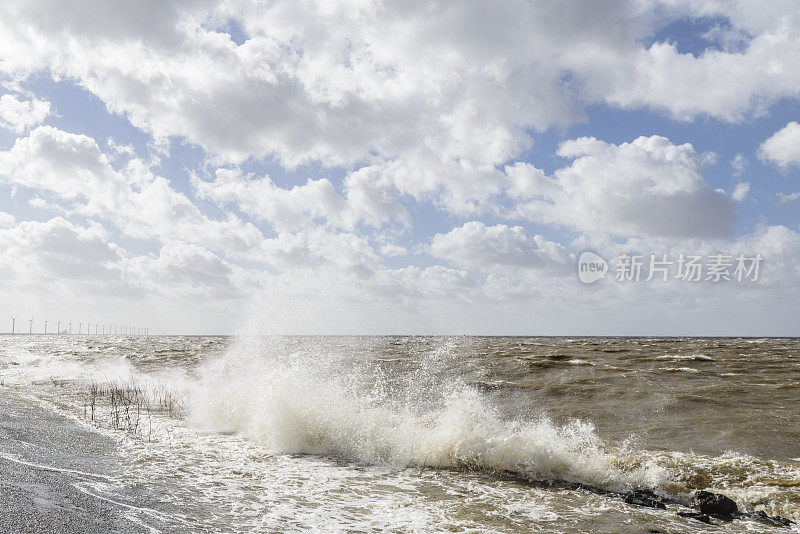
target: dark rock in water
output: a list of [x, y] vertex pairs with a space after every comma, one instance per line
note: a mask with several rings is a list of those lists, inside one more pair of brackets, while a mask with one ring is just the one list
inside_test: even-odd
[[711, 521], [709, 515], [703, 513], [693, 512], [678, 512], [679, 516], [696, 520], [710, 525]]
[[666, 509], [666, 506], [660, 497], [651, 492], [643, 491], [635, 491], [625, 496], [624, 503], [647, 507], [663, 509]]
[[733, 500], [724, 495], [701, 490], [695, 493], [695, 501], [702, 513], [725, 519], [732, 518], [733, 514], [738, 513], [738, 506]]
[[777, 526], [790, 527], [794, 522], [786, 518], [778, 516], [770, 516], [763, 511], [757, 511], [750, 513], [740, 514], [741, 517], [747, 517], [759, 520], [770, 525]]

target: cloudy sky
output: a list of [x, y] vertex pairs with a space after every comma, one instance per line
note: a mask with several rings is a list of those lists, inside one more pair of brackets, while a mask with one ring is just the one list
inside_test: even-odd
[[[245, 0], [67, 2], [28, 0], [0, 4], [0, 314], [20, 316], [16, 328], [42, 330], [44, 321], [141, 324], [155, 332], [230, 333], [254, 321], [261, 330], [333, 333], [627, 334], [800, 335], [800, 4], [795, 0], [601, 0], [466, 2], [347, 0], [290, 2]], [[676, 260], [682, 255], [763, 257], [757, 280], [696, 280], [647, 278], [650, 254]], [[578, 280], [578, 256], [588, 250], [609, 261], [609, 274], [591, 285]], [[619, 255], [643, 256], [642, 280], [615, 280]]]

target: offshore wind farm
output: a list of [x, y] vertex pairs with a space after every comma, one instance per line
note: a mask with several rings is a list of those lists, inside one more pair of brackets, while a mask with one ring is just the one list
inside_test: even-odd
[[[150, 335], [149, 331], [149, 327], [131, 324], [87, 322], [78, 322], [76, 331], [73, 332], [73, 323], [70, 321], [63, 322], [65, 328], [62, 328], [62, 320], [52, 321], [45, 319], [41, 321], [41, 330], [34, 331], [34, 316], [27, 320], [28, 326], [28, 332], [23, 332], [17, 331], [16, 322], [17, 316], [10, 316], [10, 330], [4, 333], [11, 334], [25, 334], [32, 335], [36, 334], [49, 335], [112, 335], [135, 336], [145, 336]], [[56, 326], [55, 330], [48, 332], [47, 326], [55, 322]]]

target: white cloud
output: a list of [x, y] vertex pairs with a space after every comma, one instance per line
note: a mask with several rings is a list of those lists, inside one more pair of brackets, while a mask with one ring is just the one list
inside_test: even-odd
[[222, 205], [233, 204], [243, 212], [254, 218], [271, 222], [279, 231], [293, 230], [310, 225], [319, 220], [338, 219], [340, 214], [345, 208], [346, 201], [336, 191], [328, 179], [310, 180], [304, 185], [286, 189], [276, 186], [269, 177], [257, 178], [242, 175], [239, 171], [230, 169], [217, 169], [214, 180], [209, 182], [195, 178], [194, 185], [200, 198], [211, 200]]
[[[798, 289], [796, 281], [800, 275], [800, 234], [784, 226], [774, 226], [760, 225], [751, 233], [740, 237], [726, 247], [731, 253], [742, 252], [752, 254], [758, 253], [764, 257], [764, 263], [760, 279], [763, 285], [776, 288], [783, 292], [782, 298], [798, 294]], [[762, 302], [769, 303], [769, 299], [763, 299]]]
[[739, 153], [733, 159], [730, 164], [734, 171], [734, 176], [741, 176], [746, 169], [749, 163], [747, 159], [743, 154]]
[[77, 280], [105, 285], [111, 282], [122, 282], [122, 276], [119, 264], [122, 259], [122, 252], [116, 245], [107, 242], [107, 232], [98, 225], [84, 227], [73, 224], [60, 217], [45, 222], [23, 221], [17, 225], [0, 231], [0, 250], [2, 254], [2, 261], [8, 269], [17, 273], [15, 279], [29, 279], [29, 283], [40, 284], [45, 287], [54, 283], [62, 284], [69, 280]]
[[[271, 155], [287, 166], [318, 160], [325, 166], [369, 167], [377, 180], [387, 172], [400, 193], [435, 199], [439, 205], [458, 213], [473, 213], [502, 186], [502, 177], [494, 168], [516, 157], [532, 143], [531, 132], [580, 120], [583, 106], [600, 102], [627, 107], [655, 107], [683, 120], [706, 114], [733, 121], [763, 108], [778, 98], [798, 96], [800, 44], [793, 30], [800, 15], [792, 2], [771, 3], [768, 10], [752, 1], [721, 2], [653, 1], [634, 5], [622, 0], [550, 3], [514, 1], [489, 7], [482, 3], [410, 2], [201, 2], [137, 3], [112, 7], [67, 6], [47, 0], [3, 5], [0, 33], [1, 67], [16, 80], [46, 69], [58, 77], [73, 79], [161, 143], [172, 135], [189, 140], [230, 162]], [[662, 26], [689, 17], [719, 17], [728, 21], [731, 29], [714, 34], [728, 45], [698, 55], [680, 54], [671, 43], [642, 44]], [[232, 18], [239, 23], [248, 39], [238, 47], [224, 31], [214, 31]]]
[[51, 210], [59, 213], [65, 216], [69, 216], [71, 211], [58, 204], [51, 202], [46, 199], [39, 196], [34, 197], [29, 199], [27, 203], [30, 207], [41, 210]]
[[20, 134], [34, 127], [43, 122], [46, 117], [50, 114], [50, 102], [34, 98], [30, 100], [21, 101], [15, 95], [9, 94], [5, 94], [0, 97], [0, 127], [6, 128]]
[[432, 239], [428, 250], [433, 256], [463, 267], [474, 267], [488, 272], [509, 267], [527, 269], [538, 269], [547, 268], [563, 270], [568, 260], [568, 254], [563, 246], [546, 240], [540, 235], [529, 238], [521, 226], [510, 227], [502, 224], [488, 227], [479, 221], [471, 221], [444, 234], [436, 234]]
[[[191, 306], [188, 315], [210, 310], [220, 310], [258, 290], [259, 284], [258, 270], [249, 271], [225, 261], [199, 245], [184, 243], [171, 243], [163, 246], [156, 255], [133, 256], [112, 241], [109, 232], [96, 223], [85, 226], [57, 217], [44, 222], [23, 221], [16, 225], [0, 229], [0, 290], [10, 299], [23, 295], [18, 307], [35, 303], [37, 313], [70, 304], [72, 314], [102, 311], [104, 315], [112, 314], [131, 321], [125, 310], [141, 303], [152, 312], [169, 302], [180, 302], [183, 307]], [[141, 320], [151, 320], [146, 316], [140, 316]]]
[[293, 231], [319, 224], [352, 231], [359, 222], [376, 227], [393, 221], [407, 227], [410, 223], [409, 215], [401, 203], [399, 192], [386, 180], [378, 176], [372, 176], [369, 169], [361, 169], [347, 176], [344, 182], [346, 196], [340, 195], [328, 179], [308, 180], [306, 184], [286, 189], [279, 187], [268, 177], [257, 178], [243, 175], [237, 169], [217, 169], [213, 181], [205, 181], [195, 177], [193, 183], [199, 196], [222, 205], [233, 204], [249, 216], [271, 223], [277, 231]]
[[15, 225], [17, 219], [12, 214], [4, 212], [0, 212], [0, 228], [7, 228]]
[[795, 192], [787, 194], [782, 193], [778, 193], [777, 196], [778, 201], [782, 204], [787, 203], [793, 202], [800, 199], [800, 192]]
[[374, 252], [367, 239], [352, 233], [332, 232], [318, 228], [304, 232], [278, 234], [276, 238], [264, 241], [262, 247], [271, 263], [283, 271], [309, 270], [315, 272], [321, 270], [330, 270], [347, 273], [360, 278], [368, 278], [381, 268], [382, 263], [380, 257]]
[[759, 155], [762, 159], [770, 161], [777, 164], [782, 167], [786, 167], [793, 164], [800, 164], [800, 124], [794, 121], [789, 123], [762, 143], [759, 149]]
[[569, 227], [585, 233], [679, 237], [724, 237], [733, 235], [734, 205], [727, 196], [711, 189], [703, 179], [704, 158], [689, 144], [675, 145], [663, 136], [639, 137], [630, 143], [615, 145], [592, 138], [581, 138], [561, 143], [558, 154], [574, 160], [570, 166], [558, 169], [551, 178], [530, 164], [518, 163], [505, 169], [510, 182], [509, 193], [516, 198], [515, 214], [536, 221]]
[[[400, 307], [412, 318], [459, 313], [458, 321], [484, 329], [527, 328], [525, 311], [553, 313], [549, 327], [563, 329], [575, 310], [602, 322], [610, 297], [622, 308], [647, 302], [656, 315], [684, 301], [699, 303], [710, 294], [691, 287], [660, 289], [599, 288], [600, 301], [577, 283], [568, 249], [516, 226], [522, 219], [567, 228], [580, 234], [570, 245], [611, 253], [625, 245], [645, 252], [741, 249], [769, 253], [769, 291], [753, 298], [754, 305], [797, 290], [797, 233], [782, 227], [767, 227], [733, 240], [735, 202], [748, 198], [749, 183], [740, 178], [731, 195], [712, 189], [702, 174], [715, 157], [655, 135], [617, 144], [586, 137], [562, 143], [558, 155], [569, 160], [551, 174], [520, 161], [538, 132], [579, 122], [587, 105], [656, 109], [683, 121], [706, 115], [732, 121], [763, 112], [773, 101], [800, 95], [800, 45], [796, 2], [654, 0], [647, 2], [577, 0], [570, 2], [326, 2], [142, 2], [69, 5], [46, 0], [0, 4], [0, 69], [20, 94], [34, 73], [90, 90], [110, 109], [150, 135], [148, 156], [137, 156], [132, 146], [109, 138], [103, 151], [94, 139], [42, 125], [45, 101], [5, 95], [6, 125], [23, 136], [0, 154], [0, 180], [30, 206], [57, 210], [63, 217], [40, 223], [0, 213], [0, 280], [24, 282], [4, 287], [5, 293], [21, 295], [43, 281], [70, 280], [53, 290], [78, 302], [97, 285], [128, 300], [156, 298], [202, 309], [227, 306], [265, 287], [279, 313], [293, 306], [318, 309], [323, 324], [338, 310], [319, 301], [341, 297], [360, 327]], [[183, 142], [203, 148], [205, 159], [192, 184], [200, 204], [153, 170], [158, 159]], [[714, 45], [698, 54], [681, 54], [672, 43], [643, 44], [667, 24], [699, 17], [718, 17], [721, 21], [705, 35]], [[273, 158], [286, 169], [308, 162], [316, 174], [291, 188], [266, 175], [246, 175], [252, 158]], [[432, 207], [449, 211], [454, 228], [421, 245], [411, 215]], [[791, 136], [782, 142], [778, 134], [763, 144], [762, 156], [783, 166], [798, 162]], [[241, 26], [247, 40], [239, 46], [221, 29], [232, 18]], [[731, 290], [712, 303], [727, 311], [744, 298]], [[150, 253], [130, 254], [114, 243], [134, 239]], [[735, 176], [743, 174], [747, 161], [740, 153], [731, 163]], [[262, 235], [261, 225], [269, 225], [275, 233]]]
[[156, 257], [144, 256], [133, 258], [130, 262], [129, 274], [150, 290], [165, 294], [172, 298], [190, 298], [240, 300], [259, 288], [257, 270], [248, 271], [219, 257], [201, 246], [189, 243], [170, 243], [163, 246]]
[[234, 253], [246, 251], [257, 245], [263, 238], [255, 227], [232, 216], [220, 221], [208, 218], [184, 195], [173, 190], [165, 178], [152, 174], [144, 163], [132, 158], [122, 169], [116, 170], [92, 138], [65, 132], [49, 126], [39, 126], [27, 136], [16, 140], [9, 150], [0, 152], [0, 180], [16, 185], [52, 192], [78, 214], [103, 218], [113, 223], [129, 236], [142, 239], [154, 238], [164, 242], [176, 240], [200, 243]]
[[387, 243], [380, 247], [380, 254], [385, 257], [392, 257], [403, 256], [408, 254], [408, 248], [395, 244], [391, 243]]
[[734, 201], [739, 202], [743, 201], [748, 194], [750, 190], [750, 184], [746, 182], [739, 182], [735, 187], [731, 195], [731, 197]]
[[[641, 4], [639, 11], [643, 17], [656, 16], [662, 24], [701, 18], [717, 18], [731, 26], [724, 34], [737, 37], [720, 47], [714, 45], [696, 55], [679, 52], [674, 42], [657, 42], [648, 47], [629, 47], [626, 53], [615, 54], [589, 53], [573, 58], [575, 70], [586, 73], [588, 91], [598, 99], [625, 107], [649, 106], [663, 110], [679, 120], [691, 120], [700, 115], [709, 115], [735, 122], [752, 113], [761, 113], [778, 99], [796, 97], [800, 92], [800, 72], [797, 52], [800, 48], [800, 42], [795, 31], [800, 15], [797, 5], [791, 0], [771, 2], [768, 7], [755, 0], [736, 0], [729, 2], [714, 0], [661, 0]], [[731, 50], [726, 45], [737, 45]]]

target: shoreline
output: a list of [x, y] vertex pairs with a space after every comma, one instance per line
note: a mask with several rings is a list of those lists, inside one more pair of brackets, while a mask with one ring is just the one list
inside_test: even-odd
[[166, 524], [160, 514], [124, 501], [128, 499], [102, 497], [102, 490], [94, 487], [100, 485], [115, 485], [115, 480], [122, 472], [122, 461], [114, 441], [15, 394], [14, 388], [2, 386], [0, 398], [0, 514], [3, 518], [0, 524], [0, 532], [16, 533], [45, 531], [70, 533], [131, 532], [150, 532], [164, 528], [174, 530], [176, 526]]

